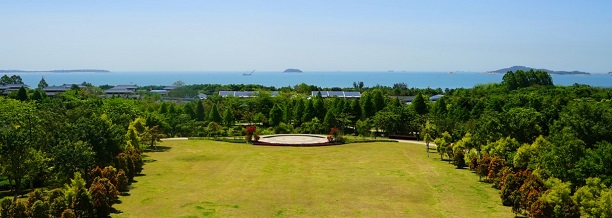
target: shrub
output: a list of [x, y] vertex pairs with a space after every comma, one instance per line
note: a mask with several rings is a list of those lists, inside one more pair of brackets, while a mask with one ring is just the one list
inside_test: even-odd
[[9, 215], [9, 211], [11, 207], [12, 203], [12, 201], [8, 198], [4, 198], [0, 203], [0, 217], [4, 218], [5, 217], [10, 217]]
[[116, 187], [118, 183], [117, 174], [116, 169], [111, 166], [108, 166], [101, 170], [102, 178], [105, 178], [109, 180], [111, 184], [112, 184]]
[[82, 188], [77, 188], [74, 197], [72, 198], [70, 207], [76, 218], [77, 217], [93, 217], [94, 215], [94, 205], [93, 205], [91, 196], [88, 191]]
[[455, 165], [457, 169], [462, 169], [466, 167], [466, 164], [464, 158], [464, 153], [461, 151], [457, 151], [453, 156], [453, 164]]
[[117, 188], [119, 192], [125, 192], [129, 191], [129, 181], [126, 174], [125, 173], [121, 168], [117, 174]]
[[[476, 172], [479, 176], [479, 180], [481, 180], [483, 176], [486, 178], [488, 175], [489, 171], [489, 167], [491, 160], [490, 156], [488, 154], [484, 154], [478, 161]], [[486, 181], [490, 181], [487, 179], [484, 180]]]
[[29, 217], [36, 218], [44, 218], [49, 217], [49, 213], [48, 215], [49, 209], [49, 205], [47, 201], [38, 200], [33, 203], [28, 212]]
[[27, 209], [25, 203], [22, 201], [14, 201], [9, 210], [9, 216], [7, 217], [18, 218], [23, 218], [27, 217], [26, 211]]
[[76, 214], [72, 211], [74, 210], [69, 209], [65, 209], [61, 214], [61, 218], [76, 218]]
[[499, 174], [505, 164], [503, 160], [497, 156], [494, 156], [490, 161], [488, 168], [487, 180], [490, 182], [495, 182], [500, 176]]

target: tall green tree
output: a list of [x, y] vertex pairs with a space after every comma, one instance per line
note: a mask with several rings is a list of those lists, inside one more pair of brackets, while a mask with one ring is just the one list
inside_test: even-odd
[[201, 100], [199, 100], [196, 107], [196, 113], [195, 111], [196, 120], [199, 121], [205, 121], [205, 113], [203, 104]]
[[213, 104], [213, 105], [210, 112], [209, 113], [208, 120], [212, 122], [219, 123], [223, 122], [220, 114], [217, 108], [217, 104]]
[[296, 126], [300, 126], [302, 124], [302, 120], [305, 111], [304, 100], [300, 98], [299, 97], [296, 101], [293, 113], [293, 119], [296, 125]]
[[315, 118], [316, 116], [319, 120], [323, 120], [326, 113], [327, 112], [325, 106], [324, 101], [320, 92], [319, 91], [314, 99], [313, 105], [315, 110]]
[[49, 86], [47, 82], [45, 81], [44, 77], [42, 77], [38, 84], [38, 89], [42, 90], [43, 89], [48, 87]]
[[312, 120], [315, 116], [316, 111], [315, 110], [313, 103], [313, 100], [307, 100], [306, 105], [302, 118], [302, 123], [308, 122]]
[[427, 104], [424, 98], [421, 93], [418, 93], [415, 97], [412, 102], [412, 105], [417, 113], [421, 115], [426, 114], [428, 111]]
[[363, 94], [362, 108], [362, 112], [361, 114], [363, 119], [369, 118], [374, 116], [376, 112], [376, 108], [375, 107], [371, 96], [367, 93], [366, 92], [364, 96]]
[[328, 110], [323, 121], [323, 125], [325, 129], [337, 128], [338, 126], [338, 122], [335, 114], [332, 110]]
[[279, 105], [275, 104], [270, 111], [269, 116], [269, 124], [272, 126], [277, 126], [282, 122], [283, 112]]
[[374, 89], [372, 92], [372, 98], [375, 110], [375, 112], [381, 111], [386, 105], [385, 102], [385, 98], [383, 94], [382, 90], [378, 89]]
[[20, 87], [17, 94], [16, 99], [22, 101], [27, 101], [29, 98], [27, 92], [27, 91], [24, 86]]
[[232, 108], [230, 106], [226, 106], [226, 108], [224, 112], [223, 119], [223, 124], [227, 126], [232, 126], [235, 122], [235, 117]]

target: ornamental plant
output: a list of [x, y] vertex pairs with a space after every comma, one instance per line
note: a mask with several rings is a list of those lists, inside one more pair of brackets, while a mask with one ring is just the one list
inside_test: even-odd
[[253, 139], [254, 134], [256, 137], [256, 142], [259, 138], [259, 136], [255, 134], [256, 130], [256, 126], [250, 126], [246, 128], [246, 132], [245, 139], [250, 143]]

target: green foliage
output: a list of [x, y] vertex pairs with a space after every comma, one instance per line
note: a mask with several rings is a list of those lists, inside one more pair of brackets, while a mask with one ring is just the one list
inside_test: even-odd
[[513, 90], [517, 89], [536, 85], [545, 86], [549, 86], [553, 85], [552, 79], [550, 75], [546, 71], [540, 70], [535, 71], [532, 69], [527, 72], [518, 69], [515, 73], [511, 71], [506, 73], [503, 78], [502, 84], [506, 85], [509, 90]]
[[575, 191], [574, 195], [572, 196], [572, 200], [577, 204], [580, 209], [581, 213], [588, 215], [592, 217], [605, 217], [601, 215], [605, 208], [600, 208], [599, 205], [601, 197], [601, 193], [607, 191], [607, 187], [603, 184], [599, 178], [588, 178], [586, 181], [586, 185], [581, 187]]
[[358, 120], [356, 123], [356, 130], [359, 135], [364, 136], [370, 136], [371, 134], [370, 130], [372, 129], [371, 121], [368, 119], [365, 120]]
[[208, 120], [208, 121], [218, 123], [222, 123], [222, 119], [220, 114], [217, 108], [217, 105], [215, 104], [214, 103], [209, 113]]
[[199, 100], [197, 104], [195, 113], [195, 117], [197, 121], [205, 121], [205, 113], [203, 104], [201, 100]]
[[23, 86], [21, 87], [20, 87], [18, 91], [16, 96], [16, 100], [23, 101], [27, 101], [29, 99], [26, 88]]
[[9, 76], [5, 74], [0, 79], [0, 85], [15, 84], [23, 84], [22, 78], [18, 75], [13, 75], [9, 77]]
[[316, 111], [315, 110], [313, 103], [313, 100], [305, 100], [307, 101], [306, 105], [302, 118], [302, 123], [308, 122], [312, 120], [315, 116]]
[[510, 163], [511, 164], [514, 159], [514, 155], [516, 151], [520, 146], [519, 142], [516, 139], [508, 137], [506, 137], [498, 140], [494, 142], [492, 142], [488, 144], [483, 149], [483, 151], [488, 153], [492, 156], [498, 156], [502, 158], [506, 163]]
[[427, 113], [428, 111], [428, 107], [424, 97], [423, 97], [421, 93], [418, 93], [413, 100], [411, 105], [412, 105], [417, 113], [418, 114], [422, 115]]
[[540, 198], [538, 201], [540, 201], [552, 208], [552, 211], [548, 211], [542, 214], [545, 216], [552, 217], [580, 217], [580, 212], [578, 206], [574, 202], [571, 197], [571, 184], [567, 182], [563, 182], [559, 179], [553, 177], [546, 180], [545, 184], [548, 189]]
[[324, 118], [323, 123], [323, 128], [327, 129], [336, 128], [344, 128], [338, 125], [338, 121], [335, 114], [333, 110], [328, 110]]
[[282, 121], [283, 116], [283, 112], [279, 105], [277, 105], [275, 104], [270, 111], [269, 116], [269, 124], [272, 126], [278, 126]]
[[45, 77], [42, 77], [38, 84], [37, 88], [41, 90], [48, 87], [49, 86], [45, 79], [43, 78]]
[[226, 126], [232, 126], [235, 122], [235, 117], [232, 108], [228, 106], [225, 110], [223, 116], [223, 124]]
[[452, 157], [453, 152], [452, 151], [452, 136], [447, 132], [443, 132], [445, 133], [442, 133], [441, 137], [435, 139], [434, 142], [437, 146], [437, 151], [440, 155], [440, 159], [443, 160], [443, 154], [447, 154], [449, 160], [449, 162]]

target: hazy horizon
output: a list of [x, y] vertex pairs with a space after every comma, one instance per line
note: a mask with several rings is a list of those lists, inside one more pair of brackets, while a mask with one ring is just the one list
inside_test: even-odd
[[367, 71], [446, 72], [450, 71], [483, 72], [519, 65], [561, 71], [577, 70], [593, 73], [606, 73], [612, 71], [609, 60], [612, 56], [612, 14], [608, 12], [612, 5], [610, 1], [524, 1], [498, 2], [482, 1], [378, 1], [374, 3], [363, 1], [278, 1], [262, 2], [240, 1], [119, 1], [87, 2], [62, 0], [54, 1], [36, 1], [0, 2], [0, 27], [5, 31], [0, 36], [0, 69], [34, 70], [87, 69], [104, 69], [112, 71], [218, 71], [237, 72], [255, 70], [262, 71], [281, 71], [288, 68], [297, 68], [306, 71]]

